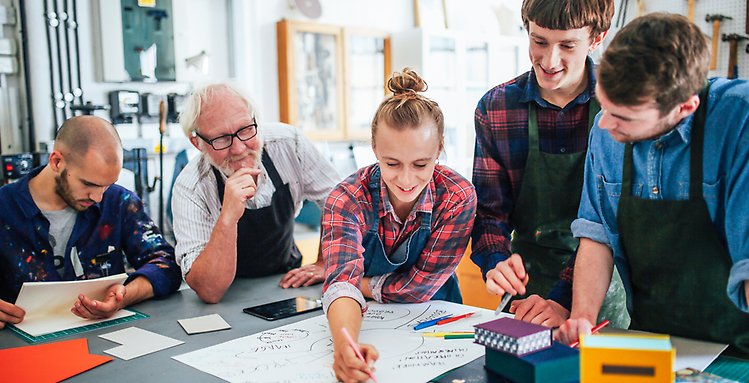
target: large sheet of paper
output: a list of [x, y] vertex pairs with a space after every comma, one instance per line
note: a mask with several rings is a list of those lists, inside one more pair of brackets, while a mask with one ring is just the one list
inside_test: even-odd
[[[370, 303], [363, 321], [359, 341], [374, 345], [380, 353], [380, 358], [376, 363], [375, 375], [379, 383], [396, 382], [424, 382], [454, 368], [461, 366], [483, 355], [484, 347], [473, 343], [472, 339], [445, 340], [438, 337], [423, 337], [420, 333], [429, 332], [473, 331], [473, 325], [493, 319], [493, 311], [441, 301], [432, 301], [419, 304], [386, 304]], [[178, 356], [173, 358], [192, 367], [230, 382], [253, 382], [262, 383], [293, 382], [320, 383], [337, 382], [332, 370], [333, 356], [332, 342], [326, 317], [321, 315], [306, 320], [248, 336]], [[444, 325], [430, 327], [417, 332], [413, 330], [413, 324], [449, 314], [457, 315], [475, 311], [476, 315]]]
[[92, 320], [80, 318], [70, 311], [80, 293], [94, 300], [103, 300], [107, 290], [112, 284], [121, 284], [128, 278], [125, 273], [97, 279], [85, 280], [45, 282], [27, 282], [23, 284], [15, 304], [25, 310], [26, 314], [23, 321], [15, 326], [21, 330], [33, 336], [38, 336], [55, 332], [134, 315], [136, 313], [126, 310], [120, 310], [112, 317], [100, 320]]

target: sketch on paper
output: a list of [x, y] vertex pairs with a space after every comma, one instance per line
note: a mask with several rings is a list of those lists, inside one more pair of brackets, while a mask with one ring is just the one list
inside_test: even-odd
[[[376, 365], [376, 376], [379, 382], [427, 381], [447, 371], [465, 364], [484, 354], [484, 347], [473, 343], [471, 339], [450, 340], [434, 337], [422, 337], [421, 333], [427, 332], [472, 331], [473, 325], [493, 319], [493, 314], [488, 310], [441, 301], [432, 301], [419, 304], [386, 304], [370, 303], [362, 325], [359, 341], [375, 345], [380, 353], [380, 358]], [[336, 381], [332, 368], [333, 348], [326, 317], [322, 315], [178, 356], [172, 358], [192, 367], [230, 382], [289, 383], [293, 382], [326, 383]], [[415, 332], [412, 327], [417, 323], [449, 314], [458, 315], [473, 311], [479, 311], [473, 317]]]

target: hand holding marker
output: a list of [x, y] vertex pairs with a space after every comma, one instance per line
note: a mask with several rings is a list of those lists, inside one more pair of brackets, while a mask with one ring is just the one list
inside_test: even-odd
[[[494, 314], [496, 316], [500, 314], [504, 309], [512, 298], [512, 294], [509, 292], [505, 292], [503, 295], [501, 300]], [[523, 265], [526, 275], [524, 282], [524, 285], [527, 285], [529, 278], [529, 274], [531, 266], [529, 262], [524, 262]]]
[[[609, 320], [605, 320], [592, 328], [591, 333], [592, 334], [594, 334], [604, 327], [609, 324]], [[570, 345], [568, 346], [573, 348], [578, 346], [579, 344], [579, 339], [569, 344]]]
[[[352, 347], [357, 357], [362, 361], [366, 363], [365, 359], [359, 350], [358, 346], [349, 333], [345, 327], [341, 327], [341, 331], [348, 344]], [[376, 383], [378, 382], [371, 371], [367, 370], [367, 373], [372, 380]]]

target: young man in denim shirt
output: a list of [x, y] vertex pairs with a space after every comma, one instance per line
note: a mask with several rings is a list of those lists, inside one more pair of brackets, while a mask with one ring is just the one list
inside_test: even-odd
[[577, 219], [572, 224], [573, 234], [581, 240], [575, 264], [571, 318], [559, 328], [558, 339], [568, 342], [590, 332], [609, 283], [613, 265], [617, 266], [627, 291], [628, 307], [632, 320], [630, 328], [730, 344], [740, 353], [749, 352], [749, 317], [746, 299], [749, 275], [749, 143], [749, 84], [745, 80], [707, 79], [709, 51], [701, 30], [681, 15], [655, 13], [633, 20], [618, 33], [607, 49], [600, 64], [597, 91], [602, 110], [591, 133], [586, 163], [584, 188]]
[[174, 250], [164, 239], [156, 226], [143, 210], [142, 202], [131, 192], [115, 184], [122, 167], [123, 156], [121, 142], [114, 127], [104, 120], [91, 116], [79, 116], [67, 120], [58, 131], [54, 147], [46, 166], [36, 169], [16, 182], [0, 188], [0, 204], [4, 210], [0, 218], [0, 329], [7, 323], [20, 323], [26, 314], [21, 308], [13, 304], [24, 282], [90, 279], [125, 272], [124, 252], [130, 265], [136, 269], [122, 285], [111, 285], [104, 300], [93, 300], [81, 294], [71, 308], [72, 313], [84, 318], [108, 318], [121, 308], [152, 297], [162, 298], [177, 290], [181, 281], [181, 273], [174, 259]]

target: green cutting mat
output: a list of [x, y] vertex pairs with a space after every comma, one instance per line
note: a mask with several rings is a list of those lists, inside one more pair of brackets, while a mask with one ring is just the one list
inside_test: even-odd
[[726, 357], [723, 356], [719, 357], [705, 369], [705, 371], [725, 378], [735, 380], [741, 382], [749, 382], [749, 361], [731, 357]]
[[136, 320], [147, 318], [150, 316], [135, 310], [129, 309], [129, 311], [133, 311], [135, 315], [125, 317], [111, 320], [74, 328], [37, 336], [33, 336], [25, 332], [10, 324], [7, 327], [18, 336], [30, 344], [34, 344], [63, 337], [103, 328], [114, 326]]

